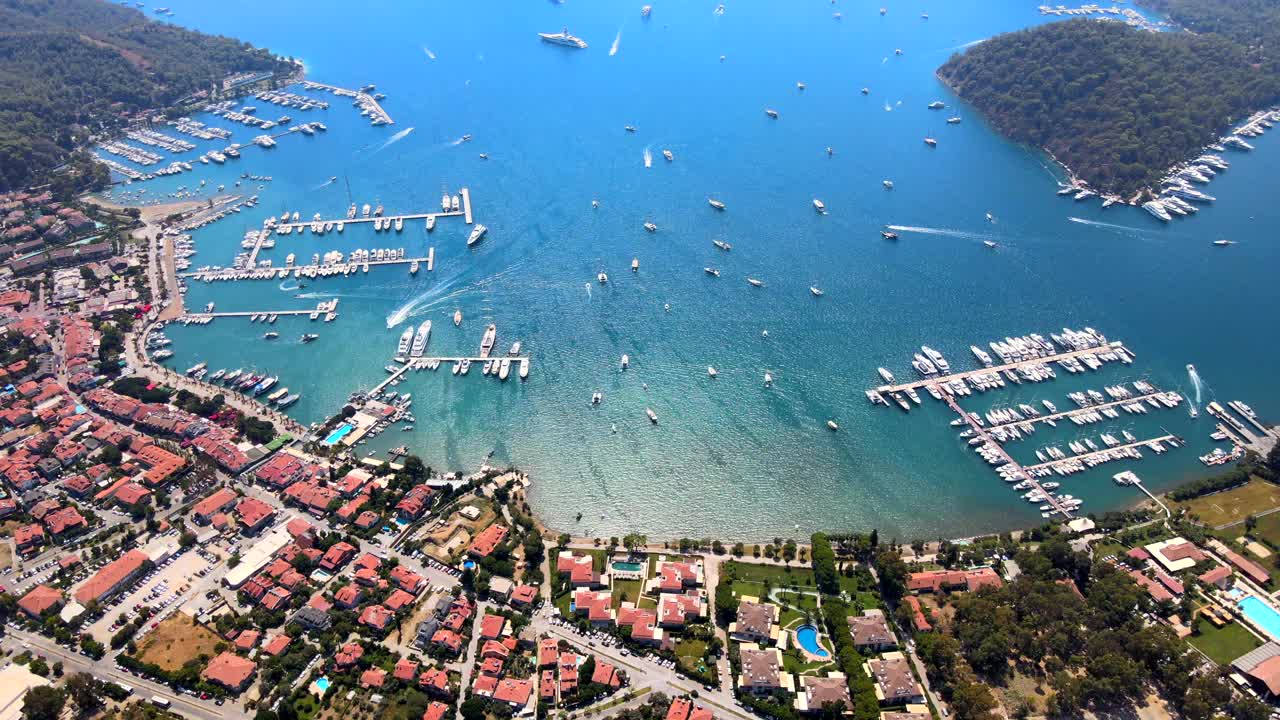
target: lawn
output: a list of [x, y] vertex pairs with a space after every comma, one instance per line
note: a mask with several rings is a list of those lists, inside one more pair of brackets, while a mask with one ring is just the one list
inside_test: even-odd
[[1099, 559], [1111, 556], [1119, 556], [1126, 552], [1128, 548], [1119, 543], [1108, 540], [1099, 542], [1092, 547], [1093, 551], [1094, 557]]
[[715, 684], [717, 671], [714, 665], [708, 665], [704, 663], [704, 656], [706, 652], [706, 644], [703, 640], [691, 639], [682, 639], [676, 644], [675, 651], [679, 664], [688, 672], [699, 677], [704, 684]]
[[1280, 546], [1280, 513], [1273, 513], [1257, 519], [1257, 523], [1252, 532], [1248, 533], [1254, 538], [1275, 545]]
[[1256, 477], [1247, 484], [1230, 490], [1178, 503], [1170, 503], [1198, 516], [1209, 527], [1218, 527], [1229, 523], [1243, 521], [1247, 516], [1269, 509], [1280, 507], [1280, 488]]
[[1188, 641], [1220, 665], [1226, 666], [1240, 656], [1262, 645], [1258, 639], [1236, 621], [1218, 629], [1207, 621], [1202, 621], [1200, 625], [1201, 633], [1188, 637]]
[[613, 580], [612, 596], [615, 607], [624, 600], [623, 596], [625, 595], [625, 600], [638, 604], [643, 590], [642, 582], [637, 580]]
[[162, 621], [159, 626], [147, 633], [139, 649], [138, 657], [141, 661], [155, 664], [167, 671], [177, 670], [190, 660], [205, 655], [212, 657], [217, 654], [213, 649], [220, 641], [219, 637], [207, 628], [195, 624], [191, 617], [179, 612]]
[[808, 568], [798, 568], [788, 566], [733, 562], [725, 562], [722, 568], [722, 573], [733, 577], [737, 580], [761, 583], [768, 582], [772, 587], [779, 588], [796, 586], [801, 587], [815, 587], [812, 569]]

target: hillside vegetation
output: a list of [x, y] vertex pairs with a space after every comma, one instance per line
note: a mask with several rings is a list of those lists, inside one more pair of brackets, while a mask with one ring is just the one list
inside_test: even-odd
[[[949, 59], [938, 71], [939, 77], [984, 114], [999, 131], [1014, 140], [1043, 148], [1097, 189], [1128, 195], [1157, 181], [1167, 168], [1192, 156], [1230, 125], [1280, 98], [1280, 74], [1258, 47], [1240, 42], [1233, 33], [1149, 33], [1116, 22], [1080, 19], [1053, 23], [998, 36]], [[1250, 0], [1157, 0], [1172, 5], [1257, 5], [1258, 19], [1274, 5]]]
[[115, 125], [123, 115], [151, 108], [163, 108], [196, 91], [213, 89], [221, 79], [232, 72], [252, 70], [289, 70], [289, 66], [265, 52], [233, 39], [208, 35], [152, 21], [134, 9], [95, 0], [0, 0], [0, 191], [23, 187], [69, 159], [71, 151], [91, 133]]

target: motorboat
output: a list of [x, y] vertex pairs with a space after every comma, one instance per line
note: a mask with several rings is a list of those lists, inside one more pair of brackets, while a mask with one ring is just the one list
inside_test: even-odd
[[473, 228], [467, 240], [467, 246], [470, 247], [481, 241], [487, 232], [487, 227], [482, 224], [476, 224]]
[[569, 33], [566, 27], [560, 33], [539, 33], [539, 37], [545, 42], [558, 45], [580, 49], [586, 49], [588, 46], [585, 41]]

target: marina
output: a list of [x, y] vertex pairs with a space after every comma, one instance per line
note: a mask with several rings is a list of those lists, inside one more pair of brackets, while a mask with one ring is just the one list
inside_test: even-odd
[[[385, 111], [376, 97], [363, 89], [359, 90], [353, 90], [310, 80], [303, 81], [303, 87], [309, 90], [324, 90], [332, 93], [340, 97], [348, 97], [353, 99], [353, 104], [361, 109], [361, 114], [369, 116], [373, 125], [387, 125], [394, 124], [392, 117]], [[372, 86], [366, 86], [367, 89], [373, 89]]]
[[[1097, 355], [1106, 349], [1094, 347], [1065, 351], [1040, 357], [965, 371], [934, 377], [928, 377], [907, 383], [883, 385], [875, 388], [875, 391], [883, 395], [898, 393], [926, 388], [931, 385], [939, 387], [981, 376], [1026, 369], [1072, 359]], [[1111, 351], [1124, 354], [1131, 359], [1133, 355], [1118, 341], [1113, 341], [1107, 346]]]

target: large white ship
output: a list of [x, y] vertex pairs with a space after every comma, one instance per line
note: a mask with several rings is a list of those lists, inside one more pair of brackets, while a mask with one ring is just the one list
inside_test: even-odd
[[414, 337], [414, 329], [409, 326], [402, 334], [399, 340], [396, 354], [399, 356], [405, 355], [409, 350]]
[[485, 358], [489, 357], [496, 340], [496, 325], [490, 324], [487, 328], [483, 336], [480, 348], [480, 357]]
[[539, 33], [539, 37], [544, 41], [549, 43], [571, 47], [579, 49], [584, 49], [588, 47], [587, 43], [582, 39], [568, 33], [567, 28], [565, 28], [559, 33]]
[[432, 320], [425, 320], [419, 327], [415, 335], [414, 334], [410, 351], [410, 356], [416, 358], [422, 356], [429, 340], [432, 327]]

